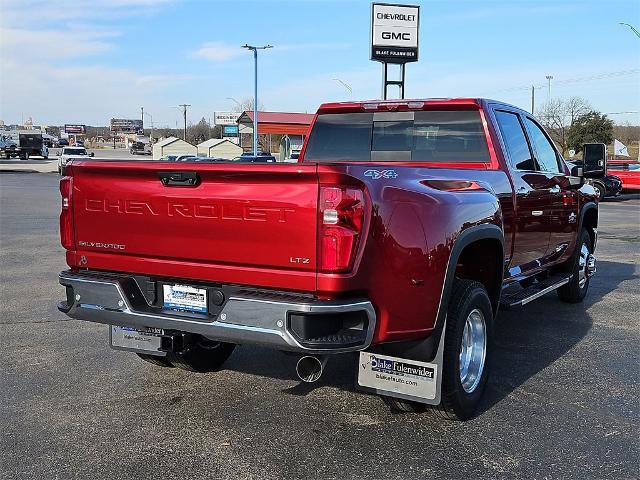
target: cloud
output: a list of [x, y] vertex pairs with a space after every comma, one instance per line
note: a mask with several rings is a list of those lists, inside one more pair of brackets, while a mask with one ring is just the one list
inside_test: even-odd
[[65, 51], [65, 58], [80, 57], [110, 51], [114, 47], [106, 39], [117, 36], [119, 32], [112, 30], [76, 28], [65, 30], [32, 30], [9, 28], [0, 28], [0, 42], [3, 46], [1, 53], [2, 59], [15, 58], [24, 61], [34, 61], [46, 58], [51, 58], [52, 51]]
[[191, 53], [191, 56], [195, 58], [201, 58], [207, 60], [218, 62], [223, 62], [234, 58], [246, 53], [239, 45], [237, 46], [227, 44], [220, 42], [207, 42], [199, 46], [201, 47]]

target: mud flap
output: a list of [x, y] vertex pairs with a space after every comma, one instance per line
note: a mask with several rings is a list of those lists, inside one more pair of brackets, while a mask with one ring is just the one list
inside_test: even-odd
[[360, 352], [358, 366], [357, 389], [384, 396], [388, 396], [430, 405], [439, 405], [441, 400], [442, 368], [446, 323], [445, 319], [439, 340], [437, 352], [432, 362], [423, 362], [384, 355], [366, 351]]

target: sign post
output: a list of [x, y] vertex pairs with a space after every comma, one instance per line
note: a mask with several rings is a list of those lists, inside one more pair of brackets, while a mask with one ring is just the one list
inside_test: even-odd
[[[404, 98], [405, 68], [406, 63], [418, 61], [419, 25], [419, 6], [378, 3], [372, 3], [371, 40], [371, 60], [383, 63], [383, 99], [387, 99], [389, 85], [398, 85], [400, 94], [400, 98]], [[388, 76], [388, 64], [398, 64], [400, 68], [400, 80], [390, 80]]]

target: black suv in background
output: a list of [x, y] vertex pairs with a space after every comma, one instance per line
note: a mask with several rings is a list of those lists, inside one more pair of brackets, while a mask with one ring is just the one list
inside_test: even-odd
[[130, 153], [133, 155], [139, 154], [144, 155], [151, 155], [151, 150], [144, 142], [136, 141], [131, 144], [130, 149]]

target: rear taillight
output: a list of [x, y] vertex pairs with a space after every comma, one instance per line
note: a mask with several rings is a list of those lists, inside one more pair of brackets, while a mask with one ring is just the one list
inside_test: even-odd
[[319, 197], [319, 269], [324, 272], [334, 273], [347, 271], [352, 268], [359, 240], [362, 234], [365, 215], [364, 193], [361, 189], [330, 186], [321, 186]]
[[62, 177], [60, 181], [61, 204], [60, 225], [60, 233], [61, 243], [64, 248], [68, 250], [75, 250], [75, 244], [73, 226], [72, 201], [72, 177]]

